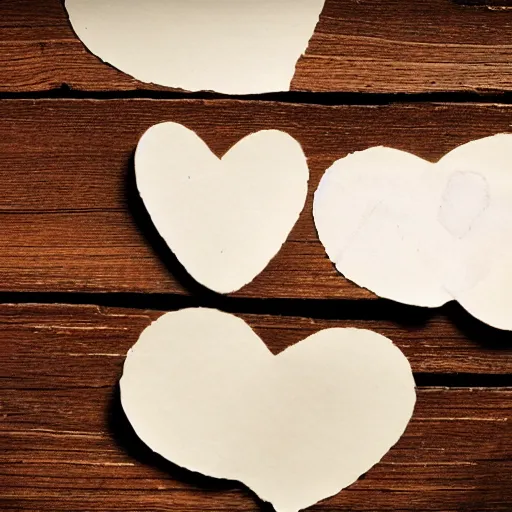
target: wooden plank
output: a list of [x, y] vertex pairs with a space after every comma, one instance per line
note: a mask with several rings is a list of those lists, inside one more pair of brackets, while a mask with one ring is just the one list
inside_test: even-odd
[[[454, 0], [431, 0], [424, 2], [405, 0], [327, 0], [320, 22], [304, 58], [300, 60], [293, 83], [293, 90], [306, 91], [399, 92], [472, 91], [512, 90], [512, 10], [503, 7], [505, 1], [483, 0], [478, 2]], [[156, 89], [151, 86], [138, 82], [105, 64], [87, 52], [70, 27], [62, 2], [58, 0], [1, 0], [0, 5], [0, 92], [45, 91], [65, 84], [73, 89], [88, 91]]]
[[499, 132], [510, 131], [512, 107], [503, 105], [456, 104], [448, 105], [421, 104], [372, 106], [325, 106], [246, 101], [88, 100], [5, 100], [0, 103], [0, 181], [3, 185], [0, 200], [0, 266], [2, 273], [0, 288], [4, 291], [120, 292], [187, 293], [201, 291], [175, 260], [151, 224], [134, 186], [132, 156], [139, 137], [152, 124], [166, 120], [180, 122], [197, 131], [219, 156], [251, 131], [272, 128], [286, 130], [301, 142], [307, 155], [311, 173], [309, 197], [300, 219], [280, 253], [255, 281], [236, 294], [241, 297], [324, 298], [371, 298], [370, 293], [346, 281], [335, 271], [317, 237], [312, 218], [312, 197], [322, 174], [334, 161], [350, 152], [377, 145], [388, 145], [415, 153], [433, 161], [460, 144]]
[[[117, 397], [110, 390], [77, 388], [66, 391], [8, 390], [3, 392], [6, 417], [0, 427], [0, 437], [3, 447], [0, 457], [0, 468], [2, 510], [33, 511], [132, 511], [147, 510], [258, 511], [257, 500], [239, 484], [204, 478], [178, 468], [156, 456], [134, 435], [124, 417]], [[511, 389], [426, 389], [418, 390], [418, 401], [414, 416], [404, 436], [381, 462], [350, 488], [309, 510], [400, 511], [509, 511], [512, 506], [512, 454], [510, 442]]]
[[[161, 311], [78, 305], [30, 305], [2, 304], [0, 308], [1, 367], [5, 376], [0, 382], [0, 387], [9, 388], [66, 389], [70, 387], [91, 387], [106, 388], [114, 386], [128, 349], [134, 344], [145, 327], [161, 315]], [[281, 316], [265, 314], [239, 314], [261, 337], [274, 354], [320, 330], [333, 327], [351, 327], [372, 329], [393, 340], [408, 358], [415, 373], [441, 374], [502, 375], [512, 374], [512, 334], [489, 329], [481, 333], [472, 326], [466, 331], [442, 314], [435, 316], [422, 315], [406, 318], [395, 310], [373, 318], [326, 319], [316, 316], [320, 308], [311, 310], [308, 316]]]
[[[240, 484], [204, 478], [180, 469], [156, 456], [135, 436], [122, 412], [115, 385], [120, 374], [125, 352], [145, 326], [162, 313], [124, 309], [108, 309], [91, 306], [29, 305], [1, 305], [0, 310], [0, 354], [2, 409], [0, 428], [0, 498], [3, 510], [22, 511], [129, 511], [150, 510], [259, 511], [256, 499]], [[511, 437], [512, 388], [464, 389], [420, 388], [414, 417], [404, 436], [382, 461], [349, 489], [317, 506], [311, 510], [398, 511], [509, 511], [512, 506], [512, 452]], [[410, 358], [416, 371], [429, 371], [433, 367], [447, 371], [465, 371], [510, 370], [510, 355], [490, 353], [450, 334], [450, 328], [443, 321], [426, 326], [421, 332], [406, 331], [390, 322], [365, 322], [364, 326], [392, 336]], [[296, 318], [243, 315], [275, 352], [320, 328], [337, 325], [363, 326], [359, 322], [318, 321]], [[481, 366], [471, 360], [476, 354]]]

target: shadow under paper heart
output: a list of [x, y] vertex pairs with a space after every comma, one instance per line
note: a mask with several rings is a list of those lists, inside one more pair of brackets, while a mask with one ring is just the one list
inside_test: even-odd
[[172, 478], [191, 485], [203, 488], [205, 490], [226, 490], [235, 489], [242, 486], [235, 481], [223, 480], [205, 476], [176, 465], [154, 452], [138, 437], [125, 414], [121, 404], [119, 384], [117, 384], [111, 401], [108, 413], [108, 421], [109, 429], [117, 445], [126, 453], [140, 463], [150, 465], [167, 474]]
[[194, 487], [199, 491], [210, 492], [220, 492], [235, 491], [244, 498], [250, 499], [255, 502], [261, 512], [271, 512], [275, 511], [270, 503], [264, 502], [245, 485], [237, 481], [209, 477], [176, 465], [153, 451], [139, 438], [131, 425], [122, 407], [120, 396], [119, 382], [115, 388], [108, 410], [108, 422], [109, 430], [115, 442], [119, 448], [139, 464], [148, 465], [167, 475], [170, 479], [175, 480]]
[[[239, 481], [209, 477], [176, 465], [150, 449], [137, 435], [129, 421], [123, 409], [120, 397], [120, 387], [118, 382], [114, 389], [108, 409], [108, 427], [114, 441], [119, 448], [137, 463], [150, 466], [167, 475], [170, 479], [175, 480], [196, 488], [197, 491], [210, 492], [226, 492], [231, 491], [235, 492], [243, 499], [249, 499], [253, 501], [260, 512], [276, 512], [272, 504], [262, 500], [249, 488]], [[363, 473], [357, 480], [361, 481], [366, 478], [367, 473]], [[327, 501], [332, 498], [326, 498], [323, 502]], [[190, 492], [195, 491], [191, 488]]]
[[209, 298], [216, 297], [219, 295], [198, 283], [186, 270], [176, 257], [162, 237], [154, 225], [151, 218], [137, 189], [134, 162], [135, 150], [130, 158], [126, 175], [125, 185], [126, 183], [125, 195], [130, 213], [134, 219], [139, 231], [156, 253], [159, 258], [163, 262], [180, 285], [195, 296]]
[[512, 349], [512, 331], [501, 330], [484, 323], [473, 316], [462, 307], [459, 303], [452, 301], [441, 308], [442, 311], [458, 330], [469, 340], [489, 349], [503, 351]]

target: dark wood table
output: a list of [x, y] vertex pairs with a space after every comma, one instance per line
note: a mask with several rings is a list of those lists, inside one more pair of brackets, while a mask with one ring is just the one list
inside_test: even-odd
[[[153, 454], [133, 433], [119, 405], [117, 384], [126, 352], [143, 329], [164, 311], [202, 304], [242, 315], [275, 353], [322, 328], [333, 326], [369, 327], [393, 339], [411, 361], [418, 386], [418, 406], [404, 437], [379, 464], [346, 491], [312, 508], [327, 511], [474, 511], [512, 511], [512, 333], [497, 331], [476, 321], [454, 303], [433, 311], [386, 302], [344, 280], [334, 269], [317, 238], [312, 219], [312, 195], [325, 168], [347, 153], [384, 143], [434, 161], [463, 142], [512, 129], [512, 3], [508, 0], [328, 0], [310, 47], [298, 65], [292, 92], [239, 98], [207, 93], [190, 94], [139, 83], [90, 55], [70, 29], [61, 0], [0, 0], [0, 398], [0, 509], [7, 511], [254, 511], [267, 508], [240, 484], [204, 478], [176, 467]], [[152, 124], [166, 120], [180, 122], [197, 131], [219, 156], [246, 134], [262, 128], [284, 129], [302, 142], [312, 173], [307, 206], [281, 252], [255, 281], [231, 297], [219, 297], [194, 284], [156, 234], [134, 188], [133, 153], [138, 137]]]

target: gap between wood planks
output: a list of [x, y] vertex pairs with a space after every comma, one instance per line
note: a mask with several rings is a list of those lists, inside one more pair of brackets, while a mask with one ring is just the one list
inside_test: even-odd
[[166, 91], [156, 90], [112, 91], [86, 91], [73, 89], [67, 84], [62, 84], [61, 88], [35, 92], [0, 92], [0, 99], [85, 99], [97, 100], [130, 99], [181, 100], [222, 100], [259, 101], [331, 106], [344, 105], [385, 105], [399, 103], [453, 103], [457, 104], [470, 103], [499, 104], [512, 104], [512, 91], [489, 90], [483, 89], [478, 91], [462, 92], [398, 93], [318, 92], [305, 92], [289, 91], [272, 93], [248, 95], [227, 95], [205, 91], [192, 93], [173, 90]]

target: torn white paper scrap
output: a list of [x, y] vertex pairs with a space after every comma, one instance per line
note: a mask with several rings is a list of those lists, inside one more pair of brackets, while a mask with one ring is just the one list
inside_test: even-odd
[[274, 130], [256, 132], [241, 140], [219, 160], [194, 132], [177, 123], [162, 123], [149, 129], [140, 140], [135, 155], [136, 186], [158, 231], [184, 267], [199, 283], [219, 293], [229, 293], [239, 289], [254, 279], [268, 264], [281, 248], [303, 209], [307, 195], [309, 172], [306, 159], [300, 144], [288, 134]]
[[295, 512], [333, 495], [354, 482], [380, 460], [402, 435], [412, 415], [416, 399], [414, 379], [407, 359], [389, 339], [368, 330], [334, 328], [318, 332], [275, 356], [244, 321], [232, 315], [213, 310], [198, 308], [168, 313], [148, 327], [128, 354], [120, 384], [122, 405], [138, 436], [154, 451], [178, 465], [209, 476], [241, 481], [265, 501], [272, 503], [277, 512]]
[[314, 215], [317, 231], [329, 257], [345, 277], [383, 297], [412, 305], [436, 307], [455, 299], [478, 319], [498, 328], [512, 330], [512, 134], [501, 134], [468, 143], [457, 148], [434, 164], [405, 152], [380, 146], [352, 154], [336, 162], [325, 173], [315, 194]]
[[228, 94], [253, 94], [289, 90], [297, 61], [305, 51], [319, 19], [325, 0], [130, 0], [64, 0], [73, 29], [88, 49], [102, 60], [141, 81], [191, 91], [210, 90]]

